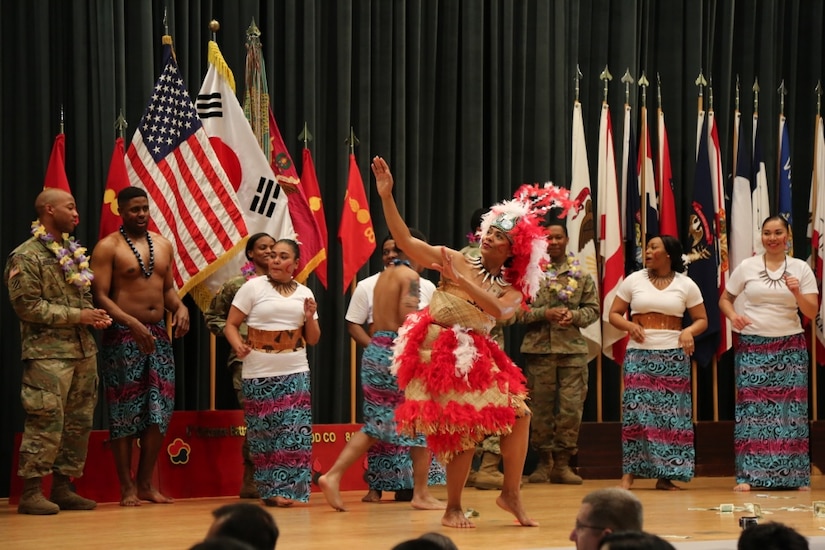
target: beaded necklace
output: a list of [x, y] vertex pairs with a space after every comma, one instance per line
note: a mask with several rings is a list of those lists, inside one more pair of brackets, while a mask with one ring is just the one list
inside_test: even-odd
[[122, 224], [119, 229], [120, 232], [131, 249], [138, 261], [142, 273], [145, 278], [150, 278], [154, 271], [154, 265], [155, 261], [153, 243], [150, 235], [148, 231], [146, 233], [146, 237], [149, 250], [149, 265], [148, 270], [144, 265], [142, 257], [134, 244], [128, 236]]
[[62, 238], [69, 243], [67, 248], [58, 244], [53, 236], [47, 232], [44, 225], [37, 220], [31, 223], [31, 234], [37, 238], [51, 251], [55, 254], [64, 273], [66, 281], [81, 289], [89, 287], [94, 277], [92, 272], [89, 268], [89, 261], [85, 254], [87, 249], [79, 244], [73, 237], [63, 234]]
[[566, 303], [578, 287], [578, 282], [583, 276], [579, 261], [572, 253], [568, 253], [566, 257], [566, 264], [568, 269], [566, 286], [562, 287], [556, 267], [553, 262], [549, 262], [545, 268], [546, 274], [546, 285], [551, 291], [555, 293], [558, 300]]

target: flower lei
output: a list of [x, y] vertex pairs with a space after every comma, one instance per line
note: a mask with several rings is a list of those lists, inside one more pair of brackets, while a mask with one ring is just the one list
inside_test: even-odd
[[248, 280], [256, 276], [256, 266], [253, 261], [249, 261], [241, 266], [241, 272], [244, 277]]
[[82, 289], [89, 287], [94, 277], [89, 267], [89, 261], [86, 255], [87, 249], [73, 238], [63, 233], [62, 238], [69, 243], [68, 249], [60, 245], [37, 219], [31, 225], [31, 234], [38, 239], [50, 250], [55, 254], [64, 273], [66, 281]]
[[584, 276], [578, 259], [572, 253], [568, 253], [566, 260], [568, 268], [566, 286], [562, 287], [555, 265], [549, 261], [545, 269], [546, 273], [545, 285], [553, 292], [560, 301], [567, 302], [578, 287], [578, 281]]

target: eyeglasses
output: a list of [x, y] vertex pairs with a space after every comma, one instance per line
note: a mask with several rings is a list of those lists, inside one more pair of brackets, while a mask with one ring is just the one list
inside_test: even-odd
[[575, 525], [575, 530], [580, 531], [578, 530], [586, 529], [601, 530], [605, 529], [605, 527], [592, 525], [584, 524], [576, 520]]

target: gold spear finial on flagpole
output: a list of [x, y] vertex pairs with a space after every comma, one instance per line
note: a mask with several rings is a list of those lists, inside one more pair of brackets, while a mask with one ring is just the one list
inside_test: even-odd
[[634, 81], [633, 77], [632, 77], [628, 66], [626, 71], [622, 78], [621, 77], [621, 82], [625, 84], [625, 91], [626, 99], [625, 104], [630, 104], [630, 86]]
[[646, 108], [646, 98], [647, 88], [650, 84], [648, 80], [644, 71], [643, 71], [638, 81], [638, 86], [642, 87], [642, 106]]
[[354, 154], [354, 149], [360, 142], [356, 136], [355, 136], [353, 127], [351, 125], [350, 135], [345, 141], [346, 144], [349, 145], [351, 154]]
[[309, 132], [307, 122], [305, 121], [303, 129], [301, 133], [299, 134], [298, 139], [303, 142], [305, 150], [308, 148], [308, 142], [313, 140], [313, 135]]
[[607, 103], [609, 83], [613, 79], [612, 74], [608, 71], [608, 66], [606, 63], [604, 70], [600, 74], [599, 78], [604, 82], [603, 96], [603, 102]]
[[121, 109], [117, 118], [115, 122], [114, 126], [117, 131], [120, 138], [124, 138], [124, 130], [129, 126], [125, 118]]
[[580, 82], [583, 77], [582, 71], [581, 73], [579, 65], [577, 63], [576, 70], [574, 77], [575, 87], [575, 102], [578, 103], [580, 99]]
[[703, 87], [707, 86], [707, 81], [704, 76], [701, 67], [700, 68], [699, 74], [696, 79], [695, 82], [698, 88], [698, 110], [701, 111], [703, 110], [703, 98], [704, 94]]
[[753, 104], [754, 115], [758, 115], [758, 110], [759, 100], [758, 98], [760, 90], [760, 87], [758, 83], [758, 77], [756, 77], [752, 89], [754, 93], [754, 97]]
[[787, 87], [785, 87], [784, 78], [781, 82], [779, 87], [777, 91], [780, 97], [780, 116], [784, 116], [785, 97], [788, 93]]

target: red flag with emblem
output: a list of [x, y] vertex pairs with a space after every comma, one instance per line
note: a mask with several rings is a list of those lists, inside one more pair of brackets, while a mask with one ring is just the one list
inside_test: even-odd
[[350, 154], [348, 182], [338, 235], [342, 245], [343, 269], [343, 291], [345, 292], [359, 269], [366, 263], [376, 247], [374, 230], [362, 178], [354, 154]]
[[124, 160], [124, 139], [120, 137], [115, 140], [115, 145], [111, 160], [104, 193], [100, 219], [99, 240], [117, 230], [121, 224], [117, 201], [117, 195], [123, 189], [129, 186], [129, 181]]

